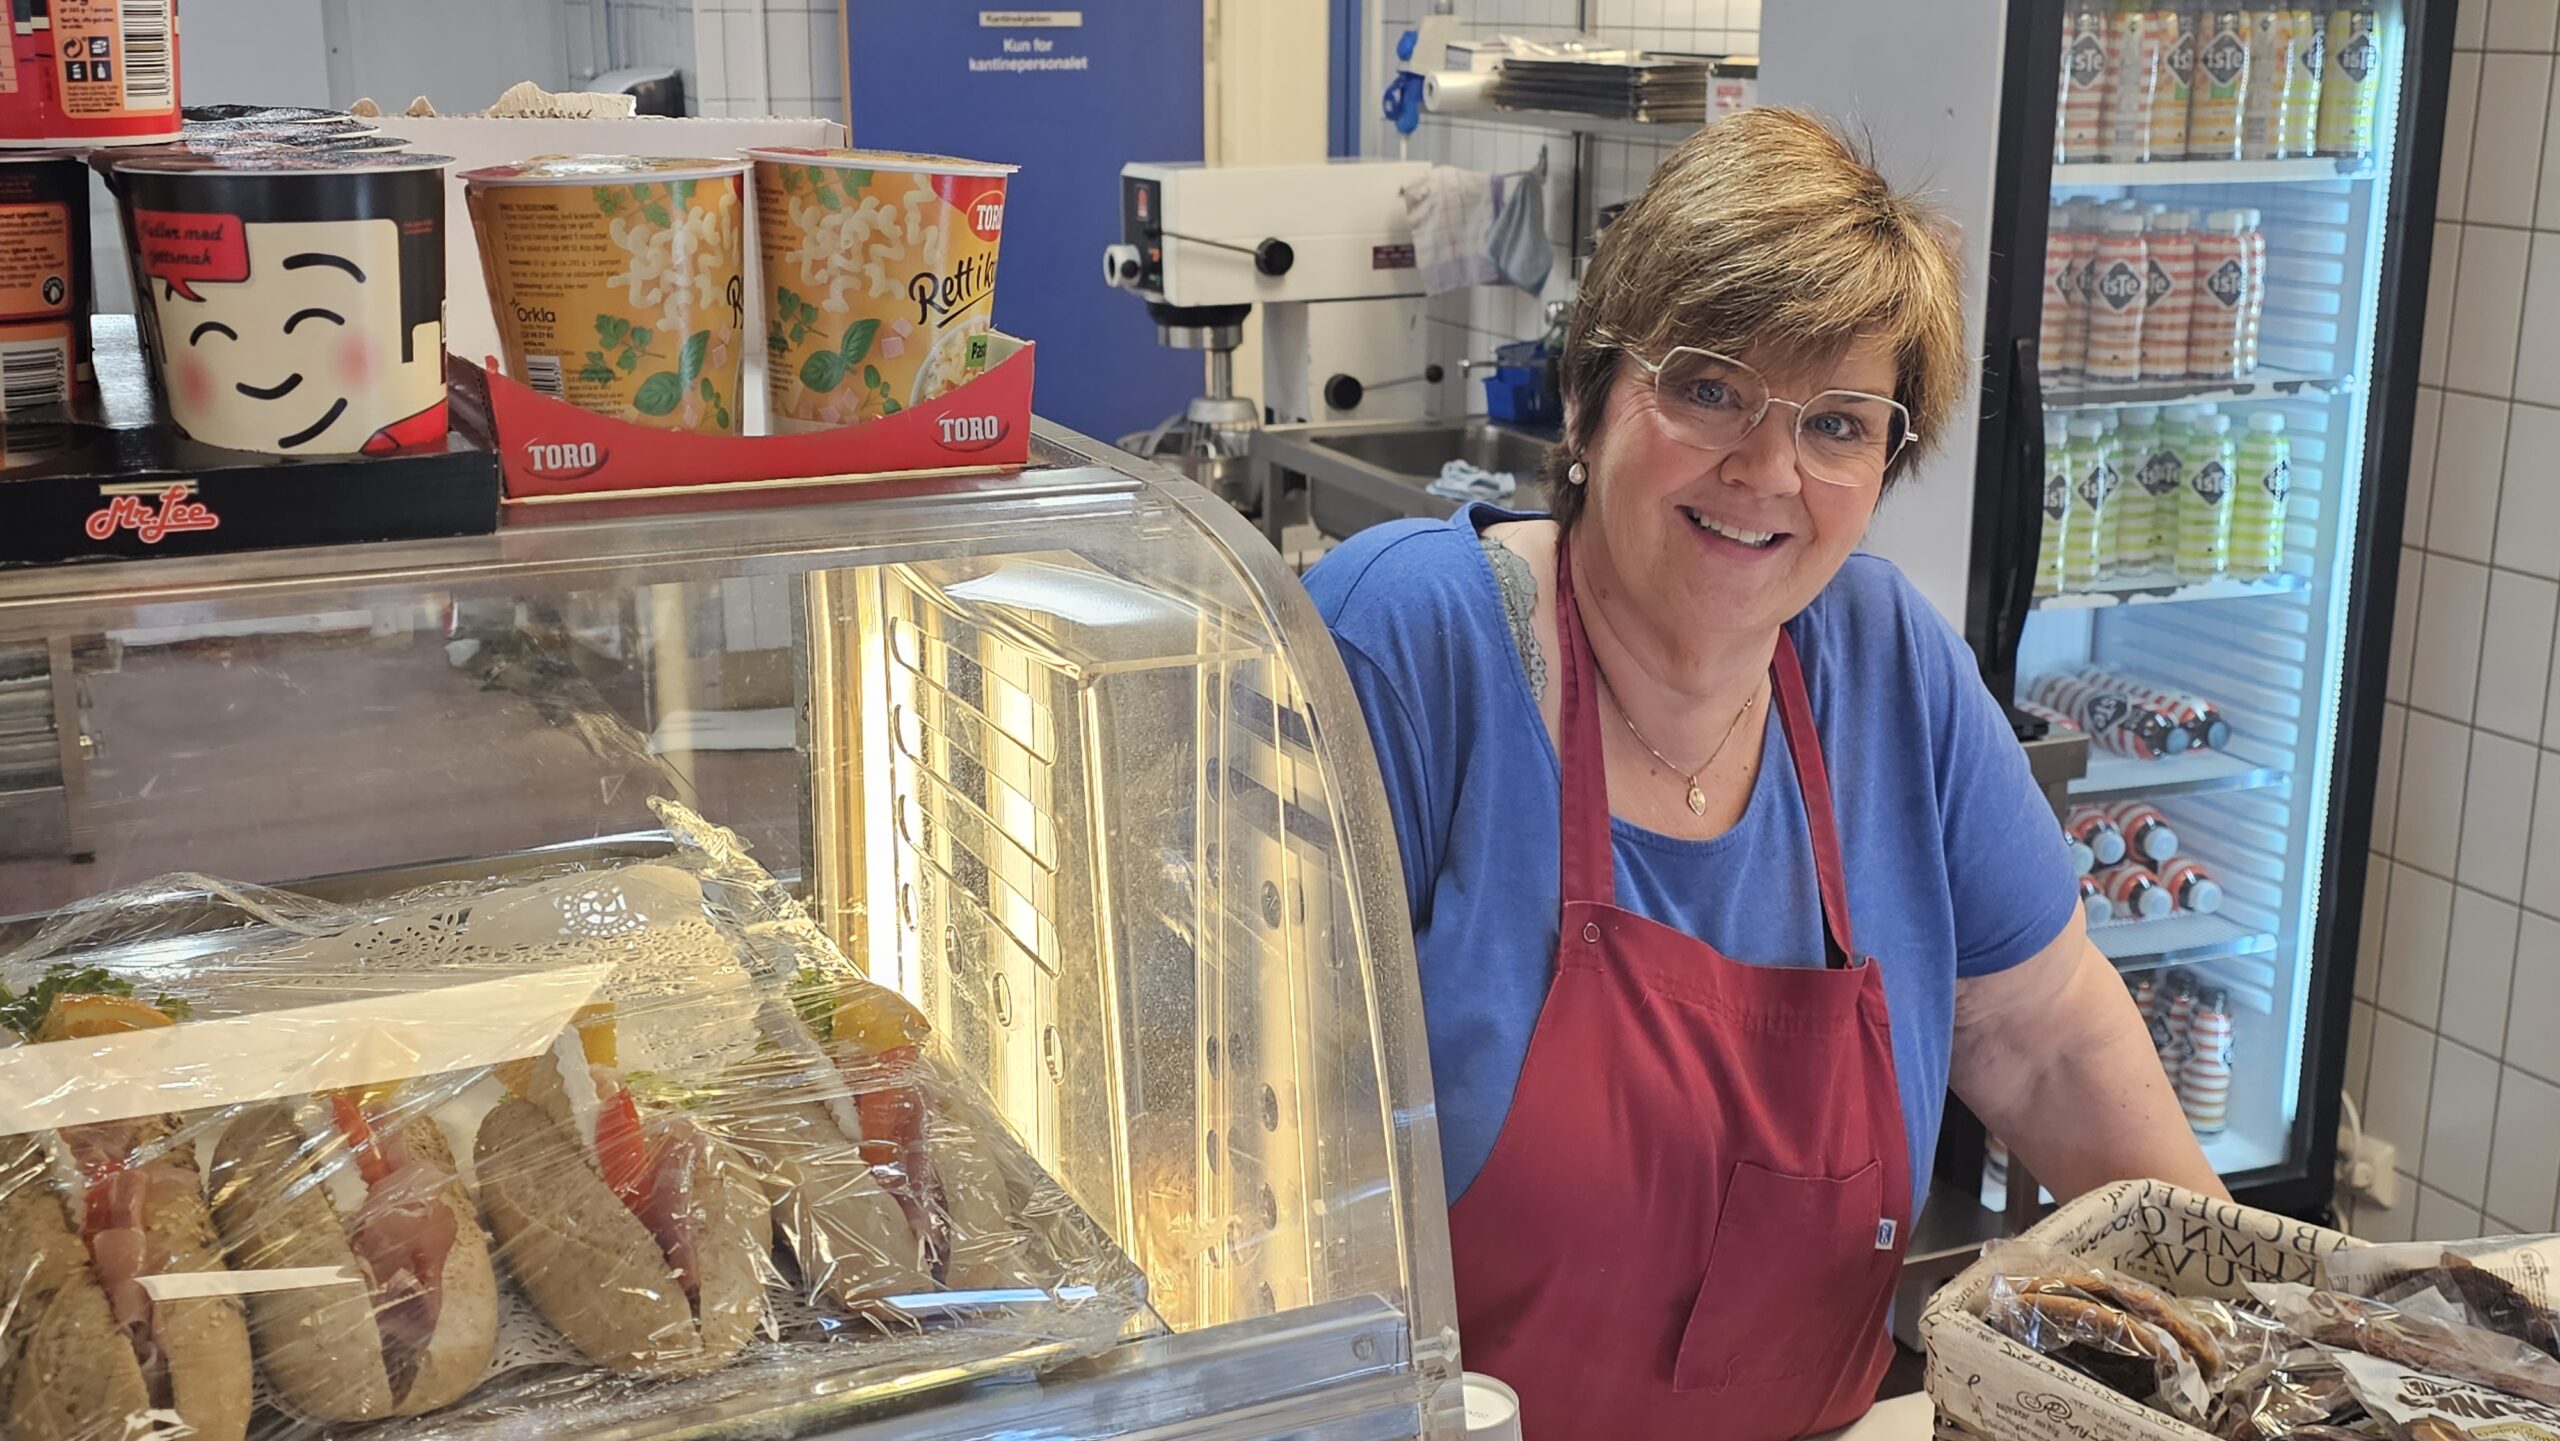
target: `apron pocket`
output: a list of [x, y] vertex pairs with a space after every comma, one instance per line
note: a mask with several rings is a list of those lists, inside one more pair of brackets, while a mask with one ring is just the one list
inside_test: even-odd
[[1892, 1255], [1874, 1248], [1883, 1197], [1881, 1165], [1872, 1161], [1844, 1179], [1796, 1176], [1738, 1161], [1720, 1206], [1709, 1261], [1677, 1353], [1673, 1390], [1723, 1392], [1813, 1374], [1823, 1382], [1814, 1404], [1824, 1399], [1873, 1312], [1880, 1258]]

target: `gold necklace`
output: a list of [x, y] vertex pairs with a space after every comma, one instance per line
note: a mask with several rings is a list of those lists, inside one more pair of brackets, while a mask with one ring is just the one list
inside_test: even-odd
[[[1761, 690], [1756, 686], [1754, 691], [1734, 718], [1710, 755], [1694, 769], [1686, 772], [1687, 787], [1686, 802], [1693, 814], [1702, 817], [1706, 814], [1707, 800], [1698, 780], [1721, 754], [1743, 721], [1756, 705]], [[1676, 775], [1684, 774], [1682, 769], [1651, 744], [1637, 728], [1629, 713], [1611, 689], [1610, 695], [1632, 737], [1667, 770]]]

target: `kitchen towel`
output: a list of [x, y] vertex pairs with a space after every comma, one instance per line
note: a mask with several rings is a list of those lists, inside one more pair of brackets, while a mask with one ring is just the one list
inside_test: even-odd
[[1497, 180], [1495, 176], [1448, 166], [1436, 166], [1401, 191], [1413, 231], [1419, 276], [1426, 294], [1434, 296], [1495, 281], [1501, 277], [1492, 255], [1493, 228], [1498, 209]]

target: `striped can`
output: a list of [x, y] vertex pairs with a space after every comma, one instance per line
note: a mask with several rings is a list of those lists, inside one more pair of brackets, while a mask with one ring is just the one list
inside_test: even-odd
[[2188, 352], [2196, 301], [2197, 255], [2191, 211], [2168, 210], [2148, 219], [2146, 239], [2149, 286], [2142, 333], [2142, 378], [2149, 382], [2174, 382], [2187, 378], [2189, 363]]
[[2282, 571], [2285, 552], [2285, 526], [2290, 488], [2290, 447], [2283, 415], [2263, 410], [2249, 416], [2249, 431], [2239, 448], [2237, 481], [2232, 514], [2231, 574], [2253, 578], [2270, 577]]
[[2190, 435], [2187, 449], [2185, 486], [2180, 495], [2174, 573], [2181, 582], [2216, 579], [2227, 571], [2231, 546], [2232, 480], [2238, 457], [2230, 433], [2230, 417], [2217, 415], [2205, 419]]
[[2113, 441], [2101, 420], [2086, 416], [2070, 421], [2071, 495], [2063, 548], [2064, 560], [2061, 588], [2066, 593], [2088, 590], [2104, 575], [2104, 536], [2107, 506], [2116, 482]]
[[2360, 160], [2373, 153], [2375, 112], [2382, 62], [2382, 40], [2374, 4], [2348, 0], [2330, 12], [2317, 129], [2317, 154]]

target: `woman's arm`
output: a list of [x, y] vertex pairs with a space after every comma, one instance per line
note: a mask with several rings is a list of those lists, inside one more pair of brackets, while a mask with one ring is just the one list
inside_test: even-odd
[[1951, 1088], [2049, 1190], [2064, 1201], [2113, 1180], [2148, 1176], [2220, 1197], [2229, 1195], [2193, 1136], [2133, 1001], [2115, 969], [2088, 939], [2078, 907], [2053, 943], [2015, 967], [1957, 982]]

